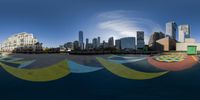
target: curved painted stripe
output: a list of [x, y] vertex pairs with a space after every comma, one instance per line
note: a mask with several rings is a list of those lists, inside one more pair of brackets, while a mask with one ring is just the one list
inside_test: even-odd
[[85, 73], [97, 71], [103, 69], [102, 67], [87, 66], [79, 64], [73, 61], [68, 61], [68, 65], [69, 65], [70, 72], [75, 73]]
[[148, 58], [139, 58], [141, 59], [136, 59], [124, 60], [113, 60], [109, 59], [108, 61], [110, 61], [116, 63], [123, 64], [124, 63], [128, 63], [140, 61]]
[[7, 60], [7, 62], [12, 62], [24, 59], [22, 58], [12, 58], [11, 56], [11, 60]]
[[2, 63], [0, 63], [3, 68], [9, 73], [16, 77], [27, 81], [40, 82], [46, 82], [56, 80], [61, 78], [69, 74], [70, 72], [66, 62], [66, 60], [65, 60], [63, 61], [62, 61], [56, 64], [45, 68], [37, 69], [25, 69], [15, 68]]
[[118, 64], [110, 62], [102, 58], [97, 57], [97, 60], [108, 70], [114, 74], [120, 77], [128, 79], [134, 79], [139, 80], [150, 79], [154, 78], [159, 77], [167, 73], [168, 73], [168, 71], [155, 73], [150, 73], [137, 71], [133, 69], [127, 67], [121, 64]]
[[37, 60], [30, 60], [32, 61], [28, 61], [21, 64], [18, 68], [22, 68], [26, 67], [31, 64], [35, 62]]
[[115, 57], [119, 57], [125, 59], [137, 59], [147, 57], [145, 56], [138, 56], [134, 57], [133, 55], [133, 57], [125, 56], [113, 55], [107, 58], [109, 58], [110, 59]]

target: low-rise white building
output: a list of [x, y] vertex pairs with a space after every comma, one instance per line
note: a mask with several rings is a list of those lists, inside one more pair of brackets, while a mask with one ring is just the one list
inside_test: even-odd
[[191, 38], [189, 38], [185, 39], [185, 42], [180, 43], [176, 43], [176, 51], [187, 51], [188, 50], [188, 46], [196, 46], [197, 47], [197, 51], [200, 51], [200, 43], [197, 43], [195, 39]]

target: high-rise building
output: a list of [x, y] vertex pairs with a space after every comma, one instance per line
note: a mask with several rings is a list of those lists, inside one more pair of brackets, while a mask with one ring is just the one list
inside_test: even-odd
[[79, 46], [82, 51], [84, 48], [83, 35], [83, 31], [79, 31]]
[[97, 38], [94, 38], [92, 41], [93, 49], [97, 49], [97, 47], [98, 43]]
[[89, 47], [89, 40], [90, 39], [86, 38], [86, 49], [90, 48]]
[[110, 47], [114, 47], [114, 38], [112, 37], [111, 36], [108, 40], [108, 46]]
[[128, 49], [135, 50], [136, 49], [135, 38], [136, 37], [123, 37], [125, 38], [121, 38], [120, 41], [121, 45], [121, 49]]
[[116, 49], [120, 50], [121, 48], [121, 41], [122, 40], [119, 39], [115, 40], [115, 45]]
[[178, 38], [179, 42], [185, 42], [186, 37], [187, 38], [190, 38], [190, 26], [188, 25], [181, 25], [178, 27], [179, 31], [179, 40]]
[[12, 52], [14, 49], [22, 47], [32, 47], [39, 41], [33, 36], [34, 35], [29, 33], [23, 32], [21, 33], [20, 33], [13, 35], [6, 40], [2, 43], [2, 51], [5, 51]]
[[137, 48], [140, 49], [144, 48], [145, 44], [144, 39], [144, 31], [137, 31]]
[[73, 49], [76, 50], [80, 50], [80, 48], [79, 43], [80, 45], [79, 41], [74, 41], [73, 44]]
[[104, 41], [103, 42], [102, 44], [104, 49], [109, 47], [108, 43]]
[[100, 41], [100, 37], [98, 37], [97, 40], [97, 46], [99, 49], [101, 42]]
[[166, 23], [166, 36], [172, 38], [172, 39], [176, 39], [176, 36], [177, 24], [173, 21], [171, 22]]

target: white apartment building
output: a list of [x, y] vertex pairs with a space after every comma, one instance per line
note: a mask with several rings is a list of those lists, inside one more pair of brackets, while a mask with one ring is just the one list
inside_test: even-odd
[[190, 26], [188, 25], [181, 25], [178, 27], [179, 31], [179, 42], [185, 42], [186, 37], [187, 38], [190, 38]]
[[2, 51], [10, 52], [14, 50], [16, 48], [21, 47], [32, 46], [39, 41], [33, 36], [34, 35], [29, 33], [23, 32], [22, 33], [18, 33], [14, 35], [13, 35], [3, 42], [1, 47]]

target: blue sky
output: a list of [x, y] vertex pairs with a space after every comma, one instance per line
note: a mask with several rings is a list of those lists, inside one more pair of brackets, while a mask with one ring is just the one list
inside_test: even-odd
[[14, 33], [25, 32], [33, 33], [40, 41], [44, 43], [44, 46], [55, 47], [69, 41], [73, 41], [78, 39], [78, 31], [80, 30], [84, 31], [84, 38], [88, 37], [90, 40], [94, 37], [100, 36], [103, 39], [107, 40], [108, 37], [113, 36], [116, 38], [128, 36], [135, 36], [135, 31], [140, 30], [145, 30], [145, 39], [147, 43], [150, 34], [154, 31], [165, 31], [165, 23], [169, 21], [175, 21], [178, 25], [183, 24], [187, 24], [191, 25], [191, 33], [194, 38], [200, 41], [200, 37], [199, 35], [200, 31], [199, 27], [200, 25], [199, 21], [200, 15], [199, 10], [200, 12], [200, 1], [196, 0], [0, 0], [0, 43]]

